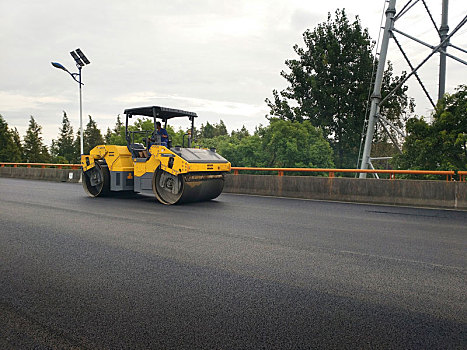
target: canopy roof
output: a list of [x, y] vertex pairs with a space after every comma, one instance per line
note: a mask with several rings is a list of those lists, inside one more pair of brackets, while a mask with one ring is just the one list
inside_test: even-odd
[[147, 106], [149, 107], [144, 107], [125, 109], [124, 113], [130, 117], [134, 115], [144, 116], [156, 118], [160, 118], [164, 120], [170, 119], [176, 117], [197, 117], [196, 113], [175, 109], [165, 107], [157, 106]]

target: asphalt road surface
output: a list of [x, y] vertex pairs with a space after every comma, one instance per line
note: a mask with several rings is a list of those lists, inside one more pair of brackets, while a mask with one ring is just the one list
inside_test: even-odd
[[0, 178], [0, 349], [245, 349], [378, 348], [434, 349], [467, 348], [466, 277], [467, 212], [338, 203], [224, 194], [214, 201], [166, 207], [147, 196], [116, 198], [88, 198], [79, 184], [57, 183]]

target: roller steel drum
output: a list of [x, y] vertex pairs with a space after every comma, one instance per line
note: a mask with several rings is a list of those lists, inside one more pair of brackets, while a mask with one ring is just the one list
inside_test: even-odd
[[219, 196], [223, 190], [224, 182], [224, 178], [222, 174], [216, 174], [194, 173], [175, 176], [159, 169], [157, 169], [153, 177], [153, 191], [156, 197], [161, 203], [169, 205], [173, 204], [191, 202], [205, 201], [213, 199]]
[[82, 184], [85, 191], [90, 197], [106, 196], [110, 194], [110, 174], [107, 165], [102, 163], [96, 162], [96, 166], [82, 174]]

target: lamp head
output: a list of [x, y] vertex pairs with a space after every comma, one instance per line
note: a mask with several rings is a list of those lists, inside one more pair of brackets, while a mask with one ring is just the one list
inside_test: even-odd
[[63, 70], [69, 73], [69, 71], [61, 64], [57, 62], [51, 62], [52, 66], [59, 69]]

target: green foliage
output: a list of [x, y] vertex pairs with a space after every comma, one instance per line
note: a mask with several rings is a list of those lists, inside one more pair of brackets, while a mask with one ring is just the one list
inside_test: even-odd
[[[288, 81], [289, 86], [280, 92], [273, 90], [273, 100], [265, 99], [270, 109], [270, 115], [286, 120], [301, 122], [308, 120], [315, 126], [320, 128], [334, 150], [334, 161], [338, 167], [354, 167], [357, 159], [361, 133], [364, 122], [369, 86], [371, 82], [373, 66], [372, 44], [367, 29], [362, 28], [358, 17], [351, 23], [344, 10], [337, 10], [333, 20], [330, 13], [326, 22], [320, 24], [313, 30], [307, 30], [303, 35], [305, 47], [293, 46], [298, 58], [285, 61], [289, 71], [282, 71], [280, 75]], [[413, 105], [405, 95], [406, 87], [397, 92], [388, 102], [387, 108], [380, 110], [388, 119], [399, 122], [400, 117], [407, 108]], [[383, 95], [402, 78], [392, 76], [392, 68], [390, 65], [384, 76], [385, 82]]]
[[13, 143], [13, 138], [9, 130], [8, 125], [4, 119], [2, 115], [0, 115], [0, 161], [5, 162], [11, 161], [10, 160], [9, 153], [12, 145]]
[[312, 126], [310, 120], [302, 123], [282, 120], [277, 118], [271, 118], [269, 126], [264, 127], [260, 126], [252, 136], [247, 136], [245, 132], [235, 132], [232, 136], [224, 135], [204, 140], [203, 147], [215, 147], [219, 153], [231, 162], [233, 166], [264, 167], [333, 167], [332, 154], [332, 149], [320, 130]]
[[[111, 145], [128, 145], [125, 137], [125, 128], [124, 124], [120, 121], [120, 116], [117, 116], [117, 121], [113, 129], [108, 128], [105, 137], [105, 143]], [[154, 126], [153, 119], [147, 118], [137, 118], [132, 125], [129, 125], [128, 129], [131, 131], [148, 131], [148, 134], [134, 134], [134, 143], [144, 143], [143, 138], [146, 138], [151, 135], [154, 130]], [[181, 129], [175, 131], [172, 126], [168, 125], [166, 129], [168, 133], [173, 145], [182, 145], [183, 135], [188, 132]], [[187, 143], [187, 138], [185, 136], [185, 147]]]
[[329, 168], [334, 166], [332, 159], [332, 150], [329, 144], [323, 136], [322, 131], [314, 127], [308, 120], [301, 123], [287, 121], [276, 118], [271, 118], [269, 127], [261, 129], [259, 133], [262, 138], [262, 148], [266, 158], [266, 165], [272, 167], [302, 167], [306, 168], [321, 167]]
[[[228, 134], [227, 129], [222, 121], [218, 124], [210, 124], [215, 131], [213, 137], [201, 139], [194, 143], [209, 148], [215, 147], [218, 152], [231, 162], [233, 166], [266, 167], [333, 167], [332, 154], [332, 149], [320, 130], [312, 126], [311, 121], [297, 122], [284, 120], [277, 118], [271, 118], [268, 126], [259, 126], [252, 136], [244, 126], [239, 130], [235, 130]], [[73, 134], [68, 118], [64, 112], [59, 138], [53, 141], [53, 161], [58, 163], [75, 162], [76, 160], [65, 157], [66, 152], [60, 153], [70, 144]], [[25, 141], [25, 150], [31, 155], [33, 150], [40, 150], [39, 154], [47, 155], [47, 150], [41, 143], [41, 128], [31, 116], [30, 126]], [[90, 116], [85, 132], [85, 154], [104, 141], [95, 121]], [[126, 145], [124, 134], [124, 127], [118, 116], [117, 122], [114, 129], [107, 130], [106, 141], [112, 144], [121, 144]], [[154, 131], [153, 119], [142, 118], [136, 120], [129, 128], [134, 131], [139, 130]], [[183, 137], [188, 131], [180, 128], [176, 131], [168, 124], [167, 130], [174, 146], [182, 145]], [[73, 143], [75, 150], [79, 150], [79, 132]], [[4, 131], [6, 123], [1, 119], [2, 130]], [[203, 128], [197, 135], [200, 135], [207, 129]], [[19, 139], [17, 132], [10, 133]], [[47, 161], [43, 158], [30, 161]], [[144, 135], [137, 135], [142, 139]], [[134, 140], [141, 143], [140, 139]]]
[[52, 158], [52, 162], [56, 164], [73, 164], [74, 162], [74, 160], [70, 161], [66, 158], [62, 156], [56, 156]]
[[202, 123], [198, 136], [199, 139], [208, 139], [213, 138], [219, 136], [228, 135], [227, 129], [223, 121], [221, 119], [219, 123], [220, 124], [211, 124], [207, 121], [205, 126]]
[[76, 160], [76, 151], [74, 146], [74, 142], [73, 129], [67, 116], [65, 110], [63, 113], [62, 126], [59, 130], [60, 132], [58, 140], [52, 140], [51, 152], [53, 163], [74, 163]]
[[184, 131], [184, 130], [180, 128], [176, 131], [169, 125], [168, 125], [166, 129], [169, 135], [170, 140], [172, 140], [172, 145], [175, 146], [182, 146], [183, 144], [183, 138], [185, 147], [187, 146], [187, 136], [183, 137], [186, 133], [187, 135], [188, 129]]
[[[408, 85], [404, 85], [399, 88], [397, 92], [384, 103], [380, 107], [380, 114], [390, 121], [396, 126], [403, 130], [410, 114], [414, 113], [415, 106], [414, 99], [407, 97], [406, 93], [408, 89]], [[382, 98], [385, 98], [387, 94], [395, 88], [406, 76], [406, 72], [402, 72], [401, 76], [393, 76], [393, 68], [392, 64], [389, 60], [387, 63], [387, 67], [383, 75], [382, 88]], [[388, 142], [389, 137], [386, 131], [384, 131], [380, 123], [378, 122], [373, 142]], [[403, 140], [400, 139], [400, 135], [390, 129], [387, 130], [392, 132], [392, 137], [402, 143]], [[391, 154], [397, 154], [397, 152]]]
[[48, 151], [47, 147], [43, 143], [42, 132], [42, 128], [35, 120], [33, 116], [31, 116], [29, 122], [29, 126], [25, 135], [23, 144], [24, 160], [30, 163], [41, 163], [50, 162], [51, 158]]
[[112, 132], [110, 128], [108, 127], [105, 135], [104, 136], [104, 140], [107, 145], [111, 144], [110, 141], [112, 136]]
[[[155, 127], [154, 126], [154, 121], [153, 119], [145, 118], [137, 118], [133, 125], [129, 125], [128, 129], [131, 131], [144, 131], [147, 133], [141, 134], [141, 133], [133, 135], [133, 143], [145, 143], [143, 139], [146, 138], [146, 139], [150, 137], [154, 131]], [[125, 144], [126, 146], [126, 141]]]
[[235, 131], [234, 129], [231, 133], [231, 137], [234, 137], [239, 139], [239, 140], [245, 137], [251, 136], [250, 135], [250, 134], [244, 125], [243, 125], [241, 129]]
[[12, 162], [22, 162], [23, 160], [23, 149], [20, 136], [18, 131], [15, 127], [13, 130], [11, 130], [13, 137], [13, 141], [14, 145], [13, 145], [11, 153], [10, 152]]
[[8, 124], [0, 114], [0, 161], [5, 162], [22, 162], [22, 148], [18, 132], [16, 128], [13, 130], [9, 129]]
[[117, 119], [115, 126], [113, 130], [108, 129], [108, 130], [105, 137], [105, 143], [109, 145], [126, 145], [127, 143], [125, 137], [125, 127], [121, 121], [120, 118], [120, 114], [119, 116], [118, 114]]
[[395, 158], [393, 162], [396, 167], [402, 169], [425, 170], [467, 170], [467, 85], [461, 85], [456, 90], [457, 92], [451, 95], [446, 94], [438, 103], [433, 116], [433, 121], [431, 125], [424, 120], [415, 118], [409, 119], [406, 126], [408, 135], [403, 146], [403, 153]]
[[205, 139], [203, 143], [203, 147], [208, 148], [216, 148], [217, 152], [231, 162], [232, 166], [240, 166], [255, 167], [263, 166], [264, 162], [264, 158], [262, 152], [262, 145], [260, 136], [256, 134], [255, 135], [246, 137], [240, 139], [226, 135], [218, 136], [211, 139]]
[[84, 154], [89, 154], [90, 150], [92, 150], [95, 146], [104, 144], [104, 139], [101, 133], [100, 129], [98, 129], [97, 124], [92, 118], [89, 114], [89, 121], [84, 132], [83, 146], [84, 150]]

